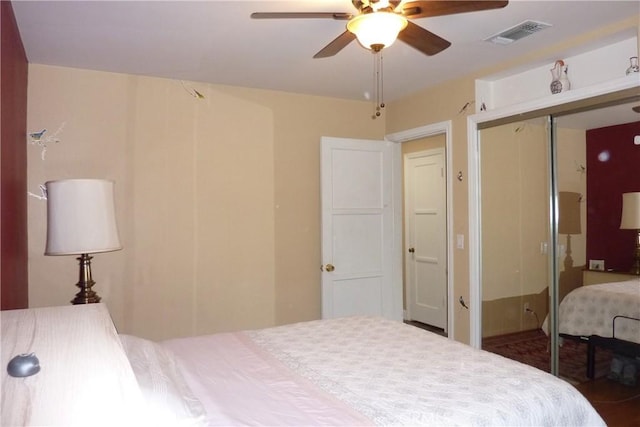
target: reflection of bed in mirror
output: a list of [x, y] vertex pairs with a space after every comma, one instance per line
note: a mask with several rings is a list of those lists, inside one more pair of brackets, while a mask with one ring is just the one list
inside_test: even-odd
[[[559, 335], [564, 338], [578, 340], [584, 342], [588, 345], [587, 368], [587, 377], [593, 379], [596, 347], [607, 348], [613, 350], [617, 354], [633, 357], [640, 356], [640, 277], [620, 282], [613, 282], [579, 287], [570, 292], [560, 303], [558, 314], [558, 325]], [[545, 320], [544, 331], [548, 330], [548, 320]]]

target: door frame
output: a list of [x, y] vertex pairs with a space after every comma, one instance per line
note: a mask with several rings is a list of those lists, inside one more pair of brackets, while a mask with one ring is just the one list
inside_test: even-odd
[[[452, 159], [452, 120], [447, 120], [387, 135], [385, 139], [394, 143], [392, 148], [393, 158], [393, 181], [392, 186], [394, 211], [394, 248], [394, 265], [399, 266], [399, 271], [394, 272], [394, 276], [403, 286], [393, 287], [402, 293], [404, 287], [402, 283], [403, 248], [402, 243], [402, 221], [404, 214], [404, 201], [402, 195], [402, 188], [404, 179], [402, 171], [402, 165], [403, 157], [400, 143], [443, 134], [445, 138], [446, 216], [447, 228], [446, 232], [447, 252], [447, 330], [448, 338], [452, 340], [455, 332], [453, 311], [454, 307], [454, 293], [453, 218], [452, 178], [453, 174]], [[400, 294], [400, 301], [404, 300]]]

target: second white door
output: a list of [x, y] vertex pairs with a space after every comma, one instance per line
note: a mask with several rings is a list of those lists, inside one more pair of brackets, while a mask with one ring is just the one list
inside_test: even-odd
[[405, 155], [405, 245], [406, 288], [409, 317], [414, 320], [447, 330], [447, 247], [445, 150], [441, 148], [431, 150]]

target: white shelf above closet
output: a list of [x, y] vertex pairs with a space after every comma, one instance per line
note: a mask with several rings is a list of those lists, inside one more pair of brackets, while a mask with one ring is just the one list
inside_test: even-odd
[[[638, 35], [622, 34], [623, 39], [584, 52], [561, 58], [568, 67], [568, 74], [571, 84], [571, 90], [553, 95], [550, 92], [551, 74], [550, 69], [554, 67], [555, 59], [543, 64], [536, 64], [526, 70], [516, 70], [485, 77], [477, 80], [475, 85], [476, 93], [476, 113], [483, 113], [510, 107], [521, 104], [526, 104], [538, 102], [542, 104], [560, 104], [584, 97], [591, 87], [600, 87], [609, 83], [617, 86], [628, 80], [631, 87], [640, 80], [640, 74], [628, 75], [624, 74], [630, 63], [629, 58], [638, 55]], [[481, 111], [482, 104], [487, 108], [485, 112]], [[580, 92], [577, 97], [572, 92]]]

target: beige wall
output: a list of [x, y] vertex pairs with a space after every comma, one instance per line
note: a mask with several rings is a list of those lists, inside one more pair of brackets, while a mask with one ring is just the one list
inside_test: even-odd
[[[133, 148], [129, 143], [134, 133], [133, 127], [135, 96], [130, 94], [135, 79], [129, 76], [88, 72], [73, 72], [67, 69], [29, 65], [27, 128], [29, 132], [47, 129], [46, 135], [56, 135], [60, 142], [49, 142], [43, 161], [41, 146], [28, 145], [28, 191], [40, 195], [38, 186], [49, 180], [69, 178], [106, 178], [115, 180], [116, 212], [120, 227], [121, 240], [126, 250], [96, 255], [93, 264], [93, 275], [98, 284], [96, 290], [108, 304], [119, 326], [123, 325], [125, 303], [132, 292], [131, 283], [126, 271], [133, 254], [131, 249], [133, 222], [132, 189], [129, 184], [133, 171]], [[78, 280], [78, 263], [72, 256], [48, 257], [43, 256], [46, 238], [46, 202], [29, 196], [28, 203], [29, 274], [29, 295], [30, 307], [68, 304], [78, 290], [73, 286]]]
[[548, 287], [547, 253], [542, 250], [541, 245], [549, 241], [548, 165], [549, 159], [547, 152], [548, 141], [545, 119], [541, 118], [526, 122], [518, 122], [481, 130], [481, 178], [482, 210], [481, 214], [482, 256], [482, 297], [484, 301], [530, 294], [536, 294]]
[[[190, 84], [206, 97], [202, 100], [192, 96], [178, 81], [31, 64], [29, 72], [28, 130], [56, 129], [64, 122], [59, 143], [49, 145], [44, 162], [40, 157], [40, 146], [29, 146], [29, 190], [36, 193], [38, 185], [48, 180], [78, 177], [98, 177], [116, 180], [116, 206], [123, 251], [94, 255], [93, 272], [97, 291], [108, 305], [119, 331], [156, 339], [256, 327], [318, 318], [320, 314], [319, 142], [322, 135], [381, 139], [384, 135], [384, 121], [371, 121], [368, 103], [194, 83]], [[73, 257], [45, 257], [43, 253], [46, 236], [46, 202], [29, 197], [30, 297], [32, 307], [67, 304], [74, 294], [78, 268]]]
[[[456, 176], [459, 171], [463, 171], [463, 181], [455, 180], [452, 185], [453, 213], [453, 235], [462, 234], [468, 237], [468, 210], [466, 172], [467, 168], [466, 121], [466, 114], [459, 112], [466, 103], [473, 101], [475, 88], [473, 77], [452, 81], [420, 92], [396, 102], [388, 103], [386, 122], [388, 134], [448, 120], [452, 120], [452, 152], [446, 154], [451, 157], [453, 171], [451, 175]], [[461, 295], [468, 303], [469, 299], [469, 285], [468, 252], [465, 244], [465, 249], [454, 249], [454, 295], [456, 299]], [[469, 318], [468, 311], [457, 305], [453, 313], [454, 330], [449, 334], [459, 341], [469, 342]]]
[[[58, 144], [51, 144], [43, 162], [38, 146], [29, 146], [28, 180], [30, 192], [46, 180], [84, 176], [115, 179], [117, 212], [124, 250], [95, 256], [93, 271], [98, 293], [105, 299], [120, 330], [154, 339], [292, 322], [320, 316], [320, 283], [319, 140], [322, 135], [379, 139], [388, 134], [452, 119], [452, 150], [453, 176], [461, 171], [464, 179], [453, 183], [453, 233], [468, 236], [466, 114], [460, 109], [475, 98], [474, 79], [533, 62], [552, 62], [558, 50], [589, 42], [625, 28], [638, 28], [636, 16], [623, 22], [558, 44], [541, 51], [413, 94], [407, 98], [388, 103], [384, 120], [370, 120], [370, 103], [193, 83], [206, 99], [195, 99], [177, 81], [30, 64], [29, 75], [28, 130], [55, 129], [66, 123]], [[43, 257], [47, 213], [44, 202], [29, 197], [30, 306], [67, 304], [75, 292], [72, 284], [77, 281], [77, 264], [71, 257]], [[469, 301], [468, 250], [454, 250], [454, 295]], [[469, 312], [456, 305], [453, 336], [460, 341], [469, 342]]]

